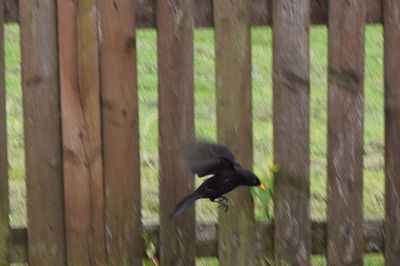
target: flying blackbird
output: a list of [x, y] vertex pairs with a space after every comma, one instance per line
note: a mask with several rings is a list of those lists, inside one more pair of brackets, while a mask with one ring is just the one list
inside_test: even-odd
[[244, 169], [236, 162], [233, 153], [226, 147], [222, 145], [210, 143], [202, 141], [196, 141], [187, 145], [183, 153], [184, 160], [193, 174], [197, 174], [200, 178], [208, 175], [212, 175], [201, 184], [194, 192], [183, 199], [176, 207], [170, 217], [173, 218], [184, 212], [196, 199], [207, 198], [219, 204], [219, 208], [223, 208], [226, 212], [228, 208], [228, 199], [223, 195], [241, 185], [250, 186], [258, 186], [260, 189], [265, 190], [258, 177], [250, 171]]

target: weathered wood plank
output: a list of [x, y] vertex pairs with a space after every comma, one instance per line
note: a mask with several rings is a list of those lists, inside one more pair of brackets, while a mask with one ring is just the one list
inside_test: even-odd
[[189, 208], [186, 212], [174, 219], [170, 219], [169, 216], [178, 202], [193, 191], [194, 180], [192, 175], [183, 166], [179, 156], [186, 141], [194, 136], [193, 65], [193, 2], [185, 0], [173, 0], [169, 1], [157, 1], [158, 61], [159, 85], [159, 137], [160, 181], [159, 191], [160, 201], [160, 244], [161, 265], [195, 265], [195, 239], [194, 235], [195, 225], [194, 207]]
[[137, 10], [136, 15], [135, 13], [136, 23], [136, 27], [147, 28], [155, 28], [156, 26], [156, 0], [138, 0], [137, 2], [136, 0], [135, 10]]
[[309, 265], [311, 249], [311, 227], [309, 205], [310, 190], [309, 185], [309, 166], [310, 162], [309, 147], [309, 92], [310, 88], [309, 75], [309, 24], [310, 0], [283, 0], [273, 2], [273, 94], [273, 122], [274, 158], [280, 168], [275, 179], [275, 261], [277, 265]]
[[[236, 156], [238, 162], [248, 169], [252, 169], [252, 134], [251, 65], [250, 12], [250, 1], [244, 0], [221, 0], [214, 2], [216, 71], [217, 127], [217, 136], [218, 142], [229, 147]], [[253, 208], [253, 201], [249, 189], [245, 187], [240, 187], [228, 194], [230, 208], [227, 214], [220, 208], [219, 217], [218, 256], [220, 265], [255, 265], [255, 250], [253, 246], [255, 235]]]
[[60, 265], [65, 265], [64, 212], [63, 189], [62, 176], [60, 106], [59, 97], [56, 14], [56, 0], [48, 1], [34, 0], [30, 1], [20, 1], [21, 40], [22, 50], [22, 75], [26, 164], [27, 184], [27, 195], [29, 264], [33, 266]]
[[[260, 26], [271, 25], [272, 17], [271, 7], [273, 0], [252, 0], [250, 3], [250, 26]], [[196, 0], [194, 10], [197, 10], [194, 14], [195, 22], [195, 27], [214, 27], [213, 4], [213, 0]], [[137, 27], [142, 28], [150, 28], [155, 26], [155, 12], [152, 6], [154, 0], [143, 0], [138, 2], [138, 6], [140, 6], [137, 18]], [[311, 24], [327, 24], [328, 4], [329, 0], [310, 0], [312, 9], [311, 10]], [[367, 0], [367, 23], [382, 23], [382, 12], [380, 0]]]
[[100, 54], [101, 84], [103, 131], [103, 144], [105, 192], [105, 225], [107, 229], [106, 240], [107, 260], [109, 265], [141, 265], [140, 243], [142, 240], [141, 231], [140, 182], [138, 112], [138, 102], [136, 72], [135, 6], [134, 1], [128, 0], [113, 1], [103, 0], [100, 3], [100, 27], [101, 31]]
[[8, 22], [19, 22], [19, 14], [18, 1], [20, 0], [3, 0], [4, 6], [3, 13], [4, 11], [5, 21]]
[[103, 201], [103, 178], [100, 109], [100, 98], [97, 29], [97, 4], [95, 0], [84, 0], [80, 1], [58, 0], [58, 25], [60, 56], [61, 111], [62, 121], [64, 184], [66, 225], [65, 229], [68, 261], [68, 265], [103, 265], [105, 257]]
[[[382, 1], [376, 0], [365, 0], [365, 6], [366, 4], [365, 11], [366, 15], [364, 22], [365, 23], [383, 23], [383, 12]], [[329, 23], [327, 19], [325, 23]]]
[[0, 1], [0, 6], [0, 265], [9, 265], [9, 249], [8, 245], [9, 235], [9, 198], [8, 175], [7, 146], [7, 124], [6, 107], [5, 74], [4, 53], [5, 55], [4, 46], [4, 1]]
[[10, 263], [27, 263], [28, 261], [27, 234], [27, 229], [25, 228], [12, 228], [10, 231], [9, 246], [10, 250], [9, 257]]
[[[214, 257], [218, 256], [218, 223], [203, 223], [196, 225], [196, 257]], [[370, 220], [364, 222], [363, 230], [364, 242], [364, 253], [382, 253], [384, 250], [384, 221], [380, 220]], [[256, 251], [256, 260], [258, 261], [273, 252], [273, 247], [274, 227], [273, 223], [269, 222], [256, 223], [256, 236], [253, 246]], [[26, 262], [26, 228], [11, 229], [11, 262], [18, 263], [22, 263]], [[326, 250], [326, 223], [321, 221], [313, 221], [311, 226], [312, 230], [312, 246], [313, 254], [325, 254]], [[144, 222], [143, 229], [144, 234], [148, 235], [150, 241], [155, 245], [158, 250], [159, 246], [159, 234], [160, 226], [157, 224]], [[141, 248], [141, 257], [146, 257], [145, 248]]]
[[214, 25], [213, 4], [213, 0], [194, 0], [194, 3], [196, 12], [194, 12], [195, 26], [196, 27], [209, 27], [210, 25]]
[[327, 257], [329, 265], [362, 265], [363, 261], [362, 216], [363, 153], [363, 95], [364, 41], [365, 1], [356, 1], [339, 0], [330, 2], [329, 27], [329, 68], [328, 73], [329, 77], [328, 110], [328, 223], [327, 227], [328, 235], [328, 248]]
[[[138, 28], [154, 28], [156, 24], [155, 0], [136, 0], [137, 8], [136, 22]], [[272, 0], [251, 0], [251, 26], [260, 26], [271, 25], [271, 4]], [[213, 7], [212, 0], [195, 0], [195, 27], [214, 27], [213, 14]], [[312, 0], [311, 3], [312, 7], [311, 12], [311, 24], [327, 24], [328, 0]], [[367, 10], [366, 23], [382, 23], [382, 15], [381, 0], [366, 0], [367, 4]], [[6, 10], [5, 16], [7, 22], [18, 22], [18, 11], [17, 0], [5, 0]]]
[[385, 256], [386, 265], [400, 265], [400, 168], [400, 79], [400, 56], [398, 47], [400, 42], [400, 1], [392, 0], [383, 0], [384, 8], [384, 56], [385, 90], [385, 177], [386, 219], [385, 230], [386, 234], [385, 245], [386, 249]]

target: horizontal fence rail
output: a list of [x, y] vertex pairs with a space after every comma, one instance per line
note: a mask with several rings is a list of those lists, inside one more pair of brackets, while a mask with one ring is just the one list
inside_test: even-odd
[[[156, 11], [155, 0], [138, 0], [136, 3], [136, 18], [137, 28], [156, 28]], [[250, 22], [251, 26], [260, 26], [271, 25], [272, 16], [271, 11], [272, 0], [251, 0], [250, 17]], [[194, 13], [195, 27], [214, 27], [213, 8], [213, 0], [195, 0]], [[311, 24], [326, 24], [328, 15], [328, 0], [311, 0]], [[382, 23], [382, 7], [381, 0], [366, 0], [367, 10], [366, 19], [366, 23]], [[19, 22], [18, 5], [18, 0], [5, 0], [5, 22]]]
[[[196, 257], [213, 257], [217, 256], [218, 236], [218, 223], [201, 223], [196, 225], [195, 231], [196, 233]], [[369, 220], [364, 222], [363, 228], [364, 246], [364, 253], [382, 253], [384, 250], [384, 222], [381, 220]], [[257, 258], [261, 258], [267, 256], [273, 251], [274, 231], [274, 227], [272, 222], [264, 222], [255, 224], [255, 232], [256, 237], [254, 243]], [[11, 248], [10, 252], [11, 258], [11, 263], [23, 263], [27, 261], [27, 233], [25, 228], [11, 229]], [[326, 227], [326, 223], [321, 221], [312, 221], [311, 225], [312, 249], [312, 254], [325, 254], [327, 237]], [[158, 250], [159, 246], [159, 232], [160, 228], [158, 224], [145, 222], [143, 226], [143, 232], [148, 235], [149, 241], [155, 245]], [[142, 242], [140, 254], [144, 257], [146, 257], [145, 247]]]

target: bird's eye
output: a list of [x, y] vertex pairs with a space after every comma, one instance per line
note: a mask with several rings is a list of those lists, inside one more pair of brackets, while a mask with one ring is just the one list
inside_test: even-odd
[[257, 185], [257, 180], [255, 179], [251, 180], [253, 181], [253, 184]]

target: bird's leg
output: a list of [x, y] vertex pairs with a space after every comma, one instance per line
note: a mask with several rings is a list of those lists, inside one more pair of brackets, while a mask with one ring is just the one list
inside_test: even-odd
[[216, 199], [218, 200], [213, 200], [219, 204], [218, 208], [223, 208], [227, 213], [228, 208], [229, 204], [228, 206], [229, 200], [224, 196], [220, 196], [220, 197]]

